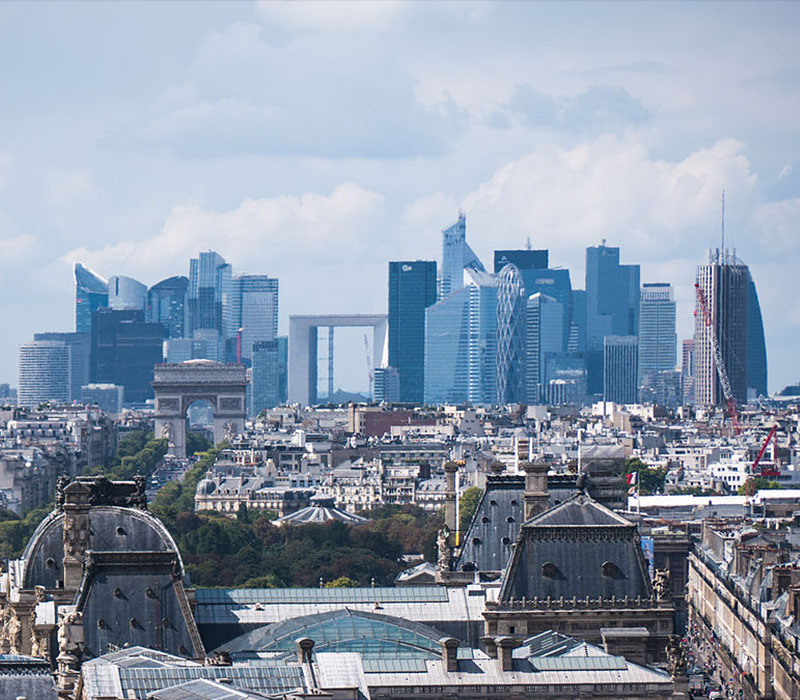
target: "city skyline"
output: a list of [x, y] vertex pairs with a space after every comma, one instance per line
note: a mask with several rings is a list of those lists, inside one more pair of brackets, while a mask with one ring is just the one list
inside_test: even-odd
[[[473, 252], [488, 265], [494, 249], [549, 248], [551, 264], [569, 268], [575, 288], [583, 277], [583, 249], [606, 238], [629, 263], [641, 265], [641, 281], [668, 281], [675, 289], [679, 341], [692, 337], [695, 269], [719, 242], [719, 194], [728, 191], [728, 245], [748, 264], [758, 290], [767, 344], [770, 393], [799, 380], [792, 354], [800, 332], [800, 302], [791, 297], [793, 271], [800, 254], [800, 183], [796, 115], [800, 101], [795, 50], [800, 11], [795, 4], [729, 4], [723, 16], [711, 5], [388, 3], [362, 5], [235, 3], [187, 8], [178, 3], [152, 7], [6, 3], [0, 13], [1, 53], [9, 66], [21, 55], [38, 57], [1, 77], [5, 104], [0, 145], [0, 286], [3, 318], [12, 328], [0, 342], [0, 382], [16, 383], [17, 347], [41, 330], [72, 331], [72, 262], [81, 261], [101, 274], [129, 276], [151, 285], [173, 274], [187, 275], [185, 261], [200, 250], [215, 249], [239, 271], [281, 279], [280, 335], [285, 335], [290, 314], [384, 312], [387, 260], [440, 260], [441, 230], [465, 210]], [[358, 356], [358, 381], [367, 386], [363, 356]]]

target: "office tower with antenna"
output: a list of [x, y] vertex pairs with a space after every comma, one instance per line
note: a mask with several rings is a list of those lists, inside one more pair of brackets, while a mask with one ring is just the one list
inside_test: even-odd
[[[697, 302], [695, 313], [695, 338], [693, 370], [694, 401], [698, 405], [720, 405], [726, 403], [730, 406], [748, 401], [748, 362], [749, 334], [760, 335], [763, 345], [763, 327], [750, 321], [751, 315], [760, 318], [760, 309], [756, 312], [758, 301], [748, 266], [737, 258], [735, 249], [731, 250], [725, 247], [725, 204], [723, 191], [722, 204], [721, 247], [709, 251], [708, 263], [697, 266], [696, 279]], [[764, 352], [763, 368], [766, 375], [766, 361]]]

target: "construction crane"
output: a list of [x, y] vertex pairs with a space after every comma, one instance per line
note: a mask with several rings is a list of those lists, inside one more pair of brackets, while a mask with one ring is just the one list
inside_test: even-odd
[[369, 395], [371, 399], [373, 398], [374, 380], [374, 371], [371, 358], [370, 353], [368, 338], [366, 334], [364, 334], [364, 343], [366, 355], [366, 360], [368, 372], [369, 384]]
[[738, 435], [741, 431], [741, 426], [739, 421], [736, 403], [725, 366], [723, 360], [715, 326], [703, 291], [699, 284], [695, 282], [696, 293], [705, 324], [709, 331], [712, 346], [714, 361], [723, 391], [728, 411], [734, 431]]
[[770, 470], [762, 468], [760, 472], [760, 476], [780, 476], [780, 471], [777, 462], [777, 430], [778, 426], [776, 423], [771, 429], [760, 450], [752, 466], [751, 470], [752, 474], [757, 475], [757, 470], [760, 462], [770, 442], [774, 438], [774, 453], [773, 466]]

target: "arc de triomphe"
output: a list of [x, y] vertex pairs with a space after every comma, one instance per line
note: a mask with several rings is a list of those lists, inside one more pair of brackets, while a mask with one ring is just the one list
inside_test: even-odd
[[214, 444], [229, 439], [243, 432], [245, 417], [245, 397], [247, 382], [245, 365], [225, 364], [207, 360], [191, 360], [183, 363], [155, 365], [153, 386], [155, 395], [155, 437], [169, 439], [168, 453], [182, 458], [186, 456], [186, 411], [195, 400], [206, 400], [212, 405], [214, 412]]

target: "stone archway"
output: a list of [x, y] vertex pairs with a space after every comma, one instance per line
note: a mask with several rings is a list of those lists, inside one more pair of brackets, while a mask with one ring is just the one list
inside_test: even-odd
[[214, 444], [234, 437], [243, 431], [245, 419], [246, 368], [239, 364], [225, 364], [207, 360], [191, 360], [180, 364], [159, 364], [155, 366], [153, 386], [155, 395], [155, 437], [169, 439], [168, 453], [182, 458], [186, 456], [186, 433], [185, 422], [186, 412], [190, 404], [198, 400], [208, 401], [214, 409]]

